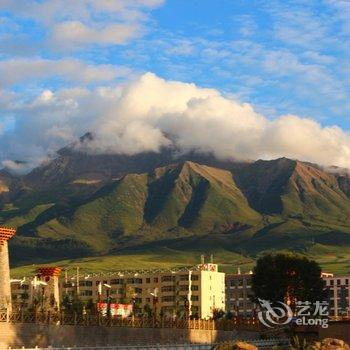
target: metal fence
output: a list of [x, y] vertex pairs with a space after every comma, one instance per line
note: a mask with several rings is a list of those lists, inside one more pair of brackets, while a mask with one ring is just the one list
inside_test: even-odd
[[[10, 350], [24, 350], [22, 349], [31, 350], [210, 350], [214, 349], [217, 344], [168, 344], [164, 345], [124, 346], [116, 346], [94, 347], [53, 347], [41, 348], [37, 347], [33, 348], [25, 348], [17, 349], [7, 348]], [[272, 338], [268, 339], [252, 339], [246, 340], [251, 344], [255, 345], [259, 349], [270, 349], [274, 346], [288, 346], [290, 343], [289, 339], [285, 338]]]
[[134, 317], [124, 318], [118, 318], [103, 316], [99, 314], [95, 315], [90, 314], [82, 315], [74, 313], [63, 313], [39, 312], [35, 313], [27, 312], [16, 312], [10, 313], [4, 312], [0, 312], [0, 322], [17, 323], [31, 323], [42, 324], [65, 325], [95, 326], [120, 327], [147, 328], [170, 328], [189, 329], [212, 330], [226, 330], [230, 331], [236, 329], [259, 330], [263, 328], [256, 318], [243, 318], [235, 317], [230, 320], [202, 320], [158, 318], [138, 318]]
[[210, 350], [214, 348], [216, 344], [171, 344], [167, 345], [160, 345], [138, 346], [118, 346], [96, 347], [53, 347], [41, 348], [37, 347], [33, 348], [20, 348], [16, 349], [12, 348], [8, 348], [8, 350], [24, 350], [22, 349], [29, 350]]

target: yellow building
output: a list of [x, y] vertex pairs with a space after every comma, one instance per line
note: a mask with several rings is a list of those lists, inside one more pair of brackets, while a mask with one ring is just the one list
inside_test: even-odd
[[212, 317], [214, 310], [225, 310], [225, 274], [218, 271], [218, 266], [214, 264], [201, 264], [191, 268], [186, 268], [170, 270], [138, 271], [121, 271], [117, 273], [85, 275], [72, 275], [66, 274], [60, 285], [61, 299], [66, 301], [67, 297], [72, 300], [77, 297], [86, 304], [90, 301], [97, 302], [122, 303], [134, 303], [135, 313], [144, 313], [148, 310], [151, 313], [163, 316], [173, 317], [190, 316], [206, 319]]

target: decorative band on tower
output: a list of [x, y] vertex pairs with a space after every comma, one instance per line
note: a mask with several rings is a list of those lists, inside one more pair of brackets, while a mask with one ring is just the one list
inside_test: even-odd
[[37, 271], [39, 276], [46, 277], [50, 277], [59, 276], [61, 271], [61, 268], [57, 267], [48, 267], [44, 266], [46, 267], [39, 267]]
[[0, 310], [5, 310], [12, 311], [11, 291], [10, 278], [9, 256], [8, 251], [8, 240], [13, 237], [16, 233], [16, 229], [10, 228], [0, 227]]
[[16, 229], [12, 228], [10, 228], [0, 227], [0, 245], [4, 245], [4, 242], [6, 242], [16, 234]]

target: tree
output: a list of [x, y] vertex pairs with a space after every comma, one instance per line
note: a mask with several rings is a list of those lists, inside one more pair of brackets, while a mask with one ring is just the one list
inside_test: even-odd
[[215, 320], [221, 319], [224, 318], [225, 314], [225, 312], [221, 309], [214, 309], [213, 312], [213, 317], [211, 317]]
[[324, 282], [321, 277], [321, 268], [316, 262], [295, 254], [269, 254], [259, 258], [253, 271], [252, 282], [252, 290], [254, 294], [255, 300], [260, 299], [268, 300], [273, 303], [282, 302], [287, 302], [294, 309], [296, 301], [311, 302], [322, 301], [324, 298]]

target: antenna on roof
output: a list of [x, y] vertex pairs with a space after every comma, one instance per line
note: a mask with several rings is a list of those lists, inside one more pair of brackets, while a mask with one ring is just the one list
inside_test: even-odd
[[213, 254], [211, 254], [210, 257], [210, 263], [213, 264]]
[[201, 264], [204, 264], [205, 263], [205, 259], [203, 253], [201, 256]]

